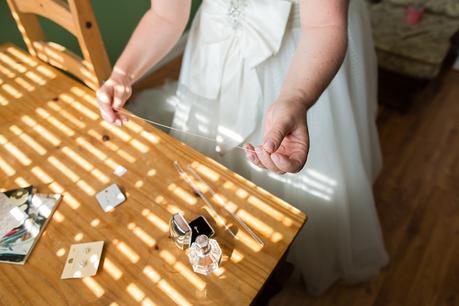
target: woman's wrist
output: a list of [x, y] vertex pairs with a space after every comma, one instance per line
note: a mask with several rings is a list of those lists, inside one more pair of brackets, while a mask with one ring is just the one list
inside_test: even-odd
[[309, 109], [314, 103], [308, 99], [303, 96], [305, 95], [298, 95], [283, 93], [282, 92], [277, 100], [278, 101], [282, 101], [283, 103], [287, 103], [291, 105], [295, 105], [295, 109], [296, 108], [306, 111], [309, 110]]
[[127, 73], [127, 72], [120, 68], [116, 66], [115, 66], [112, 71], [111, 77], [110, 78], [112, 79], [121, 81], [123, 84], [131, 86], [134, 80], [133, 76]]

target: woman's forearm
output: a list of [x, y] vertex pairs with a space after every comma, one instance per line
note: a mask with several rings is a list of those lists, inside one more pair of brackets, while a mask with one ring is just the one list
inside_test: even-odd
[[132, 83], [138, 79], [163, 58], [172, 48], [176, 44], [182, 33], [187, 23], [191, 4], [191, 0], [157, 0], [152, 3], [152, 7], [145, 13], [132, 35], [128, 43], [120, 57], [117, 61], [114, 68], [114, 72], [126, 75], [129, 77]]
[[[317, 100], [329, 84], [339, 69], [346, 53], [347, 45], [347, 1], [341, 1], [341, 3], [335, 5], [330, 11], [336, 10], [328, 16], [314, 17], [321, 20], [302, 22], [302, 34], [281, 91], [280, 98], [291, 100], [300, 101], [305, 104], [307, 108], [311, 107]], [[303, 9], [308, 9], [307, 16], [302, 16], [302, 19], [310, 20], [315, 18], [310, 18], [309, 11], [318, 12], [320, 7], [314, 10], [314, 7], [302, 8]], [[340, 0], [332, 0], [333, 1], [337, 2]]]

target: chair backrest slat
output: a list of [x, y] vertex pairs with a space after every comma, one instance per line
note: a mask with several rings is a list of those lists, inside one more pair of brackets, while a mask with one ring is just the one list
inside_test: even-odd
[[71, 33], [76, 36], [77, 34], [77, 30], [70, 11], [68, 3], [62, 0], [44, 1], [14, 0], [19, 11], [23, 13], [28, 13], [42, 16], [48, 19], [52, 20], [64, 28]]
[[[30, 53], [51, 65], [55, 66], [74, 75], [80, 79], [90, 88], [97, 90], [109, 76], [111, 72], [111, 67], [109, 61], [91, 5], [90, 0], [68, 0], [68, 3], [62, 0], [39, 0], [35, 1], [27, 0], [7, 0], [11, 11]], [[64, 28], [76, 37], [82, 51], [83, 59], [69, 50], [55, 42], [47, 42], [45, 36], [38, 20], [37, 15], [44, 17], [51, 20]]]

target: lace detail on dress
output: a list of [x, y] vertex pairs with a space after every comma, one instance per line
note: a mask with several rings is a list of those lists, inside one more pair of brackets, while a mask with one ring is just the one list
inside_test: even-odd
[[237, 28], [239, 26], [244, 9], [247, 5], [247, 0], [230, 0], [228, 12], [228, 16], [233, 29]]

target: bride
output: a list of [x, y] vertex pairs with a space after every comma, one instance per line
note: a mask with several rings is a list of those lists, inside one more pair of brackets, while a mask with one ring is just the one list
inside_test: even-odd
[[[292, 246], [289, 257], [303, 277], [308, 292], [318, 295], [338, 280], [353, 282], [365, 280], [375, 275], [388, 262], [372, 193], [372, 183], [381, 168], [381, 156], [375, 124], [376, 108], [376, 68], [369, 23], [364, 0], [203, 0], [190, 30], [178, 84], [174, 116], [171, 124], [175, 128], [212, 138], [215, 142], [174, 131], [175, 136], [307, 213], [310, 219]], [[187, 23], [192, 0], [152, 0], [151, 9], [145, 13], [115, 66], [111, 76], [98, 91], [98, 100], [103, 118], [119, 126], [128, 119], [120, 111], [131, 94], [131, 85], [167, 54], [180, 37]], [[247, 151], [239, 150], [243, 144]], [[152, 105], [153, 111], [161, 109]]]

